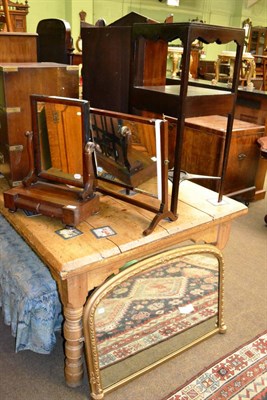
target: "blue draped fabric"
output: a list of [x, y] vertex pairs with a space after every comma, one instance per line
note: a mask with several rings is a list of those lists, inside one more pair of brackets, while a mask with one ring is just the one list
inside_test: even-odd
[[20, 236], [16, 232], [6, 220], [0, 214], [0, 303], [5, 323], [11, 327], [11, 333], [16, 339], [16, 352], [23, 350], [31, 350], [38, 353], [49, 354], [52, 350], [56, 342], [56, 337], [55, 332], [61, 329], [63, 318], [62, 313], [62, 309], [57, 290], [56, 283], [52, 277], [48, 269]]

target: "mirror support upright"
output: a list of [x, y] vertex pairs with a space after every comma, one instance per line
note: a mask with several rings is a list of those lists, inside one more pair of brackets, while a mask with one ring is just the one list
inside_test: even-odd
[[24, 178], [22, 182], [25, 187], [29, 187], [29, 186], [37, 181], [37, 177], [35, 171], [34, 160], [33, 141], [33, 133], [32, 131], [28, 131], [24, 134], [27, 138], [27, 151], [29, 159], [29, 171], [28, 175]]

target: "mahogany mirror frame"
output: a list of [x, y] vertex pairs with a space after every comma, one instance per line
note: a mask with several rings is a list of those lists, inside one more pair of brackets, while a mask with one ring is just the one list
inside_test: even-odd
[[[159, 194], [158, 202], [156, 205], [150, 197], [145, 198], [145, 196], [137, 198], [134, 196], [127, 195], [127, 191], [133, 191], [138, 193], [138, 189], [134, 186], [130, 184], [126, 184], [122, 182], [109, 180], [102, 177], [98, 174], [97, 169], [95, 171], [96, 183], [97, 181], [96, 190], [100, 193], [111, 196], [154, 213], [155, 215], [148, 227], [142, 234], [146, 235], [150, 234], [161, 220], [166, 218], [173, 222], [178, 217], [169, 208], [168, 177], [169, 156], [168, 151], [168, 121], [165, 119], [161, 119], [149, 118], [136, 115], [122, 113], [94, 108], [90, 108], [90, 119], [94, 115], [112, 119], [119, 119], [127, 122], [146, 125], [155, 127], [155, 140], [158, 140], [156, 152], [159, 182]], [[117, 188], [124, 188], [126, 194], [122, 194]], [[95, 151], [96, 160], [94, 164], [97, 168], [97, 151]], [[91, 133], [92, 140], [94, 140], [93, 135]], [[91, 123], [91, 130], [92, 128], [92, 121]]]
[[[178, 217], [169, 210], [168, 175], [168, 121], [164, 119], [156, 119], [105, 110], [90, 108], [88, 100], [74, 99], [55, 96], [36, 95], [30, 95], [32, 118], [32, 124], [33, 132], [28, 132], [28, 149], [30, 169], [29, 173], [23, 181], [23, 185], [29, 188], [38, 181], [48, 182], [54, 185], [58, 184], [73, 187], [80, 192], [79, 197], [84, 200], [92, 196], [97, 192], [108, 195], [151, 212], [154, 216], [148, 226], [143, 232], [144, 236], [150, 234], [161, 220], [166, 218], [173, 222]], [[126, 184], [117, 179], [113, 180], [106, 179], [98, 174], [97, 162], [97, 144], [93, 132], [91, 120], [94, 115], [107, 120], [123, 121], [125, 130], [137, 129], [135, 133], [138, 137], [140, 128], [143, 139], [147, 140], [147, 130], [153, 131], [155, 147], [153, 156], [157, 161], [152, 161], [153, 157], [146, 155], [146, 160], [156, 166], [157, 196], [138, 190], [134, 183]], [[41, 104], [55, 104], [55, 107], [63, 106], [77, 108], [81, 114], [81, 126], [76, 128], [81, 129], [81, 148], [79, 152], [82, 162], [82, 171], [78, 174], [66, 172], [64, 168], [61, 170], [54, 167], [53, 163], [46, 168], [43, 155], [45, 145], [41, 142], [47, 140], [42, 135], [42, 128], [48, 133], [47, 126], [42, 127], [40, 109]], [[44, 110], [49, 116], [48, 121], [52, 120], [52, 128], [53, 134], [47, 144], [51, 153], [51, 141], [58, 135], [54, 133], [57, 118], [63, 118], [58, 110]], [[141, 172], [145, 171], [145, 181], [151, 181], [152, 176], [146, 168], [146, 161], [144, 163], [140, 161], [139, 165]], [[75, 132], [70, 131], [73, 127], [64, 122], [64, 135], [75, 137]], [[143, 150], [138, 149], [137, 156], [141, 161], [144, 156]], [[67, 155], [61, 155], [61, 150], [57, 147], [58, 158], [63, 158]], [[115, 163], [115, 175], [120, 165]], [[133, 142], [127, 151], [133, 151]], [[113, 174], [107, 167], [106, 173]], [[47, 125], [47, 117], [45, 113], [45, 124]], [[131, 129], [127, 128], [126, 124], [131, 125]], [[112, 140], [112, 134], [108, 140]], [[62, 152], [64, 153], [64, 146]]]
[[[32, 153], [31, 147], [33, 146], [33, 158], [30, 162], [30, 172], [24, 181], [25, 185], [31, 184], [31, 179], [36, 179], [40, 178], [53, 183], [61, 183], [79, 188], [85, 188], [88, 182], [88, 175], [90, 167], [87, 162], [85, 150], [88, 143], [90, 143], [90, 129], [89, 125], [90, 117], [90, 109], [89, 102], [85, 100], [55, 96], [38, 95], [32, 94], [30, 97], [32, 119], [33, 139], [33, 143], [32, 145], [30, 137], [28, 141], [28, 154]], [[42, 168], [40, 133], [40, 128], [38, 118], [38, 104], [42, 103], [71, 106], [77, 108], [81, 114], [81, 143], [80, 156], [83, 157], [82, 163], [83, 165], [83, 172], [81, 179], [76, 179], [60, 176], [52, 175]], [[30, 135], [31, 131], [27, 134]], [[93, 174], [93, 170], [91, 166], [92, 172]]]

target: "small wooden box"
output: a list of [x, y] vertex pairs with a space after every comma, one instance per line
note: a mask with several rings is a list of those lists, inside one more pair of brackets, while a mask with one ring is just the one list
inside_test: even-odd
[[[223, 160], [223, 152], [227, 120], [225, 116], [212, 115], [208, 116], [190, 118], [186, 119], [184, 135], [184, 139], [182, 161], [182, 169], [190, 173], [213, 176], [220, 176]], [[256, 142], [258, 138], [264, 135], [264, 126], [236, 119], [235, 118], [233, 127], [232, 136], [223, 193], [231, 197], [244, 201], [251, 201], [254, 197], [256, 188], [255, 184], [260, 155]], [[198, 183], [213, 190], [217, 191], [219, 187], [219, 181], [205, 179], [195, 181]]]
[[0, 63], [21, 62], [37, 62], [37, 41], [38, 35], [35, 33], [9, 32], [0, 32], [0, 50], [1, 48], [0, 57]]
[[39, 94], [75, 98], [79, 98], [79, 75], [78, 66], [72, 66], [54, 63], [0, 63], [0, 172], [4, 174], [11, 186], [16, 186], [20, 184], [22, 180], [29, 172], [29, 165], [25, 133], [32, 130], [32, 126], [30, 102], [30, 94]]

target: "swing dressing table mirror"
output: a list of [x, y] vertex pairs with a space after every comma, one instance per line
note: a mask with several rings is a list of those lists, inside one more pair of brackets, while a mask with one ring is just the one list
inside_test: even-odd
[[109, 195], [118, 199], [147, 210], [151, 215], [156, 214], [143, 234], [147, 235], [152, 232], [160, 220], [166, 218], [173, 221], [178, 218], [169, 210], [168, 175], [169, 162], [168, 157], [168, 121], [163, 119], [157, 119], [98, 109], [92, 107], [90, 111], [91, 127], [91, 136], [95, 146], [95, 162], [97, 183], [96, 190], [105, 195]]
[[89, 101], [52, 96], [31, 95], [32, 132], [26, 132], [29, 158], [29, 172], [23, 181], [23, 185], [10, 189], [4, 193], [5, 206], [11, 211], [15, 211], [19, 208], [49, 216], [61, 219], [66, 226], [75, 226], [83, 219], [99, 210], [99, 197], [95, 194], [94, 187], [95, 183], [93, 161], [93, 155], [94, 147], [89, 135]]
[[152, 232], [160, 220], [167, 218], [173, 221], [178, 217], [169, 211], [168, 174], [168, 125], [167, 121], [90, 108], [88, 101], [53, 96], [31, 95], [32, 131], [26, 133], [28, 140], [29, 172], [23, 181], [23, 185], [4, 192], [5, 207], [14, 212], [19, 208], [61, 219], [66, 226], [76, 226], [84, 219], [101, 210], [99, 199], [102, 195], [107, 195], [144, 209], [152, 220], [142, 234], [147, 235]]

